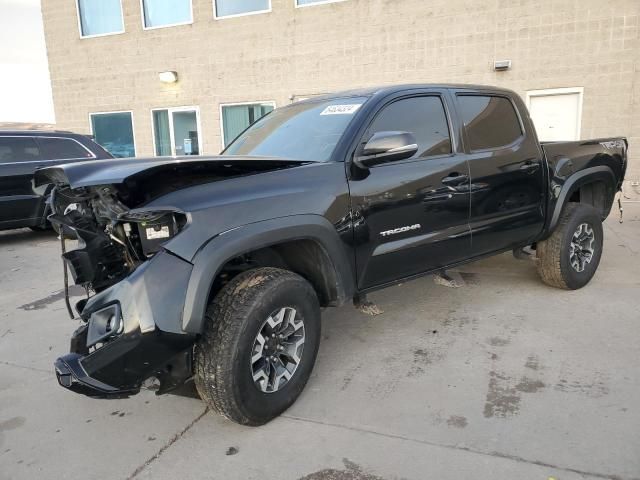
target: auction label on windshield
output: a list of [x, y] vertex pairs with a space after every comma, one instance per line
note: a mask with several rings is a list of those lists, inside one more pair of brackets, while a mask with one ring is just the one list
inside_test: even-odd
[[320, 115], [351, 115], [355, 113], [363, 104], [347, 104], [345, 105], [331, 105], [327, 107], [322, 111]]

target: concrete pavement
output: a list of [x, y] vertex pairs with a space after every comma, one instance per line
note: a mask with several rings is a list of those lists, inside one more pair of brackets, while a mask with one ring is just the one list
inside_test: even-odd
[[68, 349], [68, 340], [77, 323], [68, 319], [62, 298], [58, 243], [51, 234], [37, 234], [24, 229], [0, 234], [0, 478], [169, 479], [281, 479], [285, 480], [498, 479], [640, 479], [640, 204], [627, 204], [624, 225], [613, 214], [605, 225], [605, 252], [597, 275], [589, 286], [576, 292], [558, 291], [539, 282], [532, 262], [514, 260], [510, 253], [471, 264], [458, 271], [466, 286], [456, 289], [437, 285], [430, 276], [371, 295], [385, 313], [371, 318], [349, 307], [324, 312], [323, 341], [312, 378], [300, 399], [285, 415], [262, 428], [243, 428], [209, 413], [198, 399], [168, 395], [158, 397], [147, 390], [129, 400], [91, 400], [60, 389], [52, 372], [52, 361]]

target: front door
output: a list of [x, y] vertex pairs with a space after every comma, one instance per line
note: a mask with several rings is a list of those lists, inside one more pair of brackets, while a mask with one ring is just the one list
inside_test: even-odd
[[362, 175], [352, 175], [349, 185], [351, 195], [359, 289], [364, 289], [377, 286], [444, 266], [466, 258], [470, 252], [469, 218], [469, 172], [466, 160], [455, 153], [452, 143], [451, 127], [444, 100], [440, 94], [426, 94], [394, 99], [381, 108], [372, 121], [363, 137], [359, 149], [375, 133], [385, 131], [398, 131], [411, 132], [416, 138], [419, 147], [417, 153], [410, 159], [382, 164], [371, 168]]

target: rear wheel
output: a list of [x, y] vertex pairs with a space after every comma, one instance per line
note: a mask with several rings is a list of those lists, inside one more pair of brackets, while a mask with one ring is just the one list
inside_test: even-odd
[[195, 382], [201, 397], [214, 410], [237, 423], [256, 426], [266, 423], [286, 410], [297, 398], [302, 391], [313, 369], [320, 341], [320, 308], [315, 292], [309, 283], [297, 274], [276, 268], [259, 268], [238, 275], [221, 290], [207, 309], [205, 331], [195, 348]]
[[537, 244], [538, 272], [542, 280], [549, 285], [565, 289], [578, 289], [587, 284], [595, 274], [601, 258], [603, 247], [603, 233], [602, 222], [599, 214], [593, 207], [578, 203], [569, 203], [565, 208], [555, 230], [549, 238]]

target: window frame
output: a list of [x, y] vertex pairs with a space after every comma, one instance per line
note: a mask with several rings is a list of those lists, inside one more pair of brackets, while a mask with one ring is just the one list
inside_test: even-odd
[[247, 16], [254, 15], [270, 13], [272, 12], [272, 0], [267, 0], [269, 1], [269, 5], [268, 9], [235, 14], [219, 16], [217, 13], [217, 0], [212, 0], [213, 12], [214, 16], [214, 20], [220, 20]]
[[150, 27], [146, 26], [146, 20], [144, 6], [144, 0], [140, 0], [140, 8], [141, 20], [143, 31], [149, 30], [153, 30], [165, 28], [169, 28], [177, 26], [186, 25], [190, 25], [194, 23], [193, 10], [193, 0], [189, 0], [190, 8], [190, 20], [188, 21], [169, 24]]
[[81, 14], [81, 10], [79, 4], [79, 0], [75, 0], [77, 19], [78, 28], [80, 39], [85, 39], [102, 37], [114, 35], [119, 35], [125, 33], [125, 27], [123, 6], [122, 4], [123, 0], [119, 0], [120, 7], [121, 21], [122, 29], [118, 31], [111, 32], [98, 34], [84, 35], [82, 29]]
[[[252, 101], [248, 102], [237, 102], [219, 103], [219, 122], [221, 146], [221, 152], [227, 148], [224, 138], [224, 125], [223, 108], [226, 107], [242, 106], [257, 105], [268, 105], [272, 106], [274, 110], [277, 108], [276, 101]], [[251, 125], [249, 125], [240, 133], [242, 133]]]
[[455, 156], [458, 152], [458, 147], [453, 120], [451, 108], [448, 104], [446, 93], [441, 91], [419, 92], [395, 96], [384, 102], [367, 121], [367, 125], [362, 134], [354, 152], [356, 156], [360, 150], [365, 145], [366, 139], [371, 137], [370, 131], [374, 122], [383, 111], [388, 106], [399, 101], [415, 98], [430, 97], [437, 97], [441, 102], [445, 118], [449, 133], [449, 137], [451, 145], [451, 152], [446, 154], [433, 155], [425, 157], [413, 157], [403, 160], [396, 161], [378, 164], [375, 168], [416, 162], [429, 161], [434, 159], [449, 158]]
[[[137, 149], [136, 132], [134, 120], [134, 115], [133, 110], [122, 110], [118, 111], [112, 111], [90, 112], [89, 115], [89, 120], [90, 132], [92, 136], [92, 140], [95, 141], [95, 134], [93, 128], [92, 116], [95, 115], [120, 114], [121, 113], [129, 113], [131, 117], [131, 122], [133, 141], [134, 157], [137, 157]], [[99, 145], [106, 151], [113, 156], [106, 148]]]
[[460, 126], [462, 130], [465, 145], [465, 149], [471, 154], [493, 152], [513, 148], [521, 143], [526, 139], [527, 133], [524, 123], [519, 110], [510, 96], [504, 93], [484, 92], [454, 92], [456, 103], [458, 103], [458, 97], [468, 97], [472, 96], [489, 97], [497, 97], [506, 99], [510, 104], [518, 120], [520, 129], [520, 136], [518, 137], [510, 143], [500, 146], [481, 149], [472, 149], [469, 138], [467, 134], [467, 128], [460, 113]]
[[200, 110], [198, 106], [178, 106], [176, 107], [156, 107], [150, 109], [151, 126], [151, 130], [153, 149], [152, 157], [160, 157], [156, 153], [155, 126], [154, 121], [154, 112], [157, 111], [167, 110], [169, 118], [169, 130], [171, 145], [171, 156], [177, 156], [175, 150], [175, 142], [174, 133], [172, 112], [187, 111], [195, 111], [196, 115], [196, 124], [198, 131], [198, 141], [199, 151], [198, 155], [191, 155], [195, 157], [204, 155], [203, 150], [204, 145], [200, 114]]
[[293, 0], [294, 2], [294, 7], [297, 8], [304, 8], [318, 6], [325, 5], [333, 3], [340, 3], [348, 1], [349, 0], [321, 0], [313, 3], [307, 4], [299, 4], [298, 1], [300, 0]]

